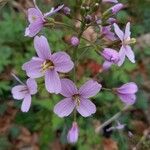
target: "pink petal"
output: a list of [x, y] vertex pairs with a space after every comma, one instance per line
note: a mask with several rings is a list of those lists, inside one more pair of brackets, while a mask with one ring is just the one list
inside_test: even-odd
[[69, 72], [71, 69], [72, 71], [73, 66], [74, 66], [73, 62], [72, 62], [70, 57], [67, 53], [63, 52], [56, 52], [58, 53], [54, 53], [51, 57], [52, 62], [53, 61], [56, 71], [64, 73]]
[[43, 76], [43, 73], [41, 71], [41, 66], [43, 62], [43, 60], [39, 59], [37, 59], [33, 58], [33, 59], [29, 61], [24, 64], [23, 63], [22, 69], [26, 71], [27, 75], [32, 78], [38, 78]]
[[125, 31], [124, 39], [129, 39], [131, 34], [130, 29], [130, 22], [128, 22], [126, 26]]
[[43, 59], [49, 59], [51, 54], [51, 51], [47, 40], [46, 37], [42, 36], [36, 36], [34, 39], [34, 46], [36, 50], [38, 56]]
[[75, 108], [75, 104], [73, 100], [70, 98], [66, 98], [60, 101], [60, 102], [55, 105], [54, 109], [54, 113], [55, 113], [60, 117], [64, 117], [70, 115], [74, 108]]
[[118, 66], [120, 66], [124, 63], [125, 59], [125, 54], [126, 54], [124, 46], [122, 46], [119, 52], [119, 59]]
[[119, 38], [122, 42], [124, 38], [124, 33], [123, 32], [115, 22], [114, 24], [114, 30], [116, 34]]
[[45, 17], [51, 16], [56, 13], [64, 7], [64, 5], [61, 5], [59, 6], [55, 9], [53, 8], [48, 12], [44, 14], [44, 18]]
[[102, 85], [101, 87], [101, 83], [100, 85], [97, 81], [91, 80], [88, 81], [83, 85], [80, 87], [79, 92], [82, 97], [87, 98], [95, 96], [101, 89]]
[[95, 113], [96, 111], [96, 107], [94, 103], [87, 99], [82, 99], [84, 98], [80, 99], [80, 105], [78, 106], [76, 106], [77, 111], [84, 117], [87, 117]]
[[118, 88], [117, 87], [117, 92], [121, 93], [122, 94], [133, 94], [137, 92], [138, 90], [138, 89], [137, 85], [133, 82], [128, 82], [130, 83], [127, 83]]
[[26, 83], [30, 92], [30, 94], [36, 94], [37, 92], [37, 84], [35, 80], [36, 79], [31, 79], [30, 77], [27, 81], [27, 83]]
[[30, 108], [31, 104], [31, 95], [26, 95], [22, 103], [21, 110], [23, 112], [28, 112]]
[[73, 95], [78, 93], [77, 87], [75, 85], [71, 80], [67, 79], [61, 79], [61, 85], [62, 89], [60, 93], [62, 95], [66, 97], [72, 97]]
[[135, 56], [130, 46], [128, 45], [125, 46], [126, 51], [126, 55], [131, 62], [134, 63], [135, 63]]
[[120, 96], [121, 101], [125, 103], [127, 105], [133, 105], [135, 103], [136, 99], [136, 98], [135, 94], [118, 94], [119, 98]]
[[43, 17], [42, 12], [35, 8], [29, 8], [28, 11], [28, 19], [30, 23], [32, 23], [36, 21], [38, 19], [43, 19]]
[[57, 94], [61, 92], [61, 84], [59, 76], [57, 72], [53, 69], [54, 70], [47, 70], [45, 73], [45, 85], [48, 92], [52, 93], [56, 93]]
[[34, 37], [37, 33], [41, 32], [40, 31], [43, 27], [43, 22], [44, 24], [43, 20], [37, 20], [35, 21], [29, 25], [26, 29], [25, 34], [25, 36]]
[[113, 62], [105, 61], [103, 64], [103, 69], [106, 70], [107, 70], [111, 67], [112, 63]]
[[24, 98], [27, 92], [27, 86], [25, 85], [18, 85], [14, 87], [13, 87], [11, 91], [12, 94], [14, 99], [18, 99], [19, 100]]

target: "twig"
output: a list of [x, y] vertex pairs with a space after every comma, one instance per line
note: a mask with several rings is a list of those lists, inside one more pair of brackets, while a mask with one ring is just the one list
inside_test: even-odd
[[106, 126], [108, 125], [115, 120], [121, 116], [121, 114], [131, 107], [130, 105], [126, 105], [123, 109], [112, 117], [110, 119], [105, 122], [100, 126], [95, 129], [95, 132], [98, 133]]

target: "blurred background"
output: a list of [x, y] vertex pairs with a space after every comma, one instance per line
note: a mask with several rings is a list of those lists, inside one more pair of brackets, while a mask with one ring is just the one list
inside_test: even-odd
[[[73, 150], [124, 150], [129, 150], [138, 144], [138, 150], [150, 150], [150, 97], [150, 16], [150, 0], [118, 0], [126, 4], [126, 8], [117, 14], [117, 18], [120, 25], [124, 27], [127, 21], [131, 21], [132, 37], [136, 37], [137, 41], [133, 48], [136, 56], [136, 64], [132, 64], [127, 59], [122, 68], [113, 67], [109, 72], [105, 73], [102, 72], [99, 76], [104, 87], [115, 87], [127, 82], [132, 81], [138, 83], [139, 91], [137, 94], [137, 100], [133, 108], [123, 114], [119, 119], [120, 122], [127, 125], [122, 131], [106, 132], [106, 128], [101, 134], [95, 134], [95, 128], [118, 112], [123, 106], [119, 99], [111, 93], [106, 91], [101, 92], [93, 99], [97, 107], [97, 111], [95, 115], [86, 119], [78, 116], [78, 120], [80, 131], [79, 141], [73, 146], [67, 144], [66, 138], [67, 130], [71, 127], [72, 117], [62, 119], [56, 116], [53, 112], [53, 107], [61, 98], [60, 96], [52, 95], [46, 92], [43, 87], [40, 87], [40, 93], [33, 97], [32, 102], [32, 107], [28, 113], [23, 113], [20, 111], [21, 101], [14, 101], [10, 91], [13, 86], [19, 84], [11, 75], [12, 72], [16, 74], [23, 82], [27, 77], [21, 68], [22, 64], [35, 55], [32, 38], [24, 37], [24, 32], [25, 28], [28, 24], [26, 16], [26, 9], [33, 6], [32, 0], [5, 0], [0, 0], [0, 150]], [[101, 69], [102, 60], [94, 53], [89, 49], [81, 60], [77, 70], [79, 80], [86, 80], [80, 77], [86, 74], [86, 76], [94, 76], [95, 72]], [[44, 29], [43, 34], [45, 34], [48, 38], [52, 51], [63, 50], [71, 51], [63, 40], [66, 35], [73, 34], [68, 31], [59, 27], [54, 29]], [[75, 1], [69, 0], [44, 0], [42, 1], [37, 1], [40, 8], [45, 12], [49, 10], [53, 6], [63, 3], [75, 10], [77, 9]], [[56, 19], [70, 23], [69, 19], [63, 17], [58, 15]], [[91, 36], [91, 31], [87, 32], [88, 36]], [[109, 125], [110, 128], [114, 123]]]

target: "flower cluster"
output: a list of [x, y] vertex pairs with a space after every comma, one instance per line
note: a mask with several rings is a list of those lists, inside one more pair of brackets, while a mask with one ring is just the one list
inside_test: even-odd
[[[49, 17], [57, 13], [63, 13], [63, 15], [71, 15], [71, 10], [68, 6], [60, 5], [56, 8], [52, 8], [48, 13], [42, 13], [34, 0], [35, 8], [28, 8], [28, 17], [29, 25], [25, 31], [25, 36], [34, 37], [34, 46], [37, 56], [32, 57], [30, 60], [23, 64], [22, 68], [26, 73], [29, 78], [25, 84], [19, 80], [20, 84], [12, 88], [12, 92], [13, 98], [18, 100], [23, 99], [21, 108], [22, 112], [26, 112], [30, 109], [31, 103], [31, 95], [35, 95], [37, 92], [37, 84], [35, 79], [39, 78], [44, 76], [45, 82], [45, 86], [46, 90], [50, 93], [61, 94], [65, 98], [54, 106], [54, 113], [61, 117], [65, 117], [69, 116], [73, 112], [78, 112], [81, 116], [86, 117], [93, 115], [96, 111], [96, 106], [92, 98], [96, 95], [103, 89], [105, 90], [99, 82], [91, 78], [78, 88], [77, 85], [76, 87], [77, 82], [71, 80], [72, 76], [68, 79], [61, 76], [61, 74], [69, 73], [72, 69], [76, 67], [76, 63], [71, 60], [75, 58], [62, 51], [52, 53], [50, 46], [46, 37], [42, 35], [36, 35], [41, 33], [43, 27], [51, 26], [51, 23], [55, 25], [59, 22], [55, 22], [55, 20]], [[93, 17], [90, 12], [87, 5], [81, 7], [86, 13], [83, 12], [81, 23], [80, 32], [73, 35], [70, 40], [70, 45], [74, 48], [74, 52], [77, 53], [78, 46], [80, 45], [81, 38], [85, 39], [86, 42], [90, 45], [97, 48], [96, 53], [98, 50], [98, 55], [101, 55], [104, 60], [103, 67], [103, 71], [109, 70], [113, 64], [119, 67], [124, 63], [126, 57], [133, 63], [135, 63], [135, 57], [130, 44], [135, 43], [135, 39], [130, 37], [131, 36], [130, 27], [130, 23], [128, 22], [125, 29], [125, 32], [122, 31], [116, 23], [115, 14], [119, 12], [124, 6], [116, 0], [102, 0], [102, 4], [109, 3], [114, 6], [112, 6], [102, 13], [101, 17], [96, 15]], [[109, 89], [117, 95], [125, 105], [130, 105], [134, 104], [136, 100], [136, 96], [135, 94], [138, 90], [137, 86], [134, 82], [130, 82], [122, 85], [121, 87]], [[82, 36], [84, 32], [89, 26], [93, 27], [97, 26], [99, 30], [99, 38], [102, 38], [102, 40], [112, 42], [112, 45], [119, 43], [115, 48], [108, 45], [107, 44], [102, 47], [98, 47], [97, 42], [94, 43]], [[76, 120], [74, 120], [71, 128], [68, 133], [67, 138], [69, 143], [75, 143], [78, 139], [79, 130]], [[95, 4], [96, 7], [101, 4]]]

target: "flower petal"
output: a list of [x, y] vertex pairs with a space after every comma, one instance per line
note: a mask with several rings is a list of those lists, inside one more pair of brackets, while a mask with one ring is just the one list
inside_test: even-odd
[[37, 92], [37, 84], [35, 80], [36, 79], [33, 79], [29, 78], [26, 83], [30, 92], [30, 94], [36, 94]]
[[125, 59], [125, 54], [126, 54], [124, 46], [122, 46], [119, 52], [119, 59], [118, 66], [120, 66], [124, 63]]
[[130, 83], [127, 83], [118, 88], [117, 87], [117, 92], [123, 94], [133, 94], [137, 92], [138, 90], [138, 89], [137, 85], [133, 82], [128, 82]]
[[71, 80], [67, 79], [61, 79], [61, 85], [62, 89], [60, 93], [62, 95], [66, 97], [72, 97], [73, 95], [78, 93], [77, 87], [76, 86]]
[[31, 104], [31, 95], [27, 94], [29, 95], [26, 95], [22, 103], [21, 107], [21, 111], [24, 112], [28, 112], [30, 108]]
[[113, 62], [105, 61], [103, 64], [103, 69], [106, 70], [107, 70], [111, 67], [112, 63]]
[[58, 53], [54, 53], [51, 57], [52, 62], [53, 61], [56, 71], [58, 71], [63, 73], [70, 72], [68, 71], [72, 70], [73, 66], [74, 66], [73, 62], [72, 62], [70, 57], [67, 53], [63, 52], [56, 52]]
[[54, 109], [54, 113], [58, 115], [60, 117], [64, 117], [70, 115], [74, 108], [75, 108], [75, 104], [73, 100], [70, 98], [66, 98], [60, 101], [60, 102], [55, 105]]
[[87, 98], [95, 96], [101, 89], [102, 85], [101, 87], [101, 83], [100, 85], [97, 81], [91, 80], [88, 81], [83, 85], [80, 87], [79, 92], [82, 97]]
[[29, 24], [30, 25], [26, 28], [25, 32], [25, 36], [34, 37], [37, 33], [41, 32], [40, 31], [43, 27], [43, 22], [44, 24], [43, 20], [39, 19], [35, 21], [34, 22]]
[[51, 51], [47, 40], [46, 37], [42, 36], [36, 36], [34, 39], [34, 46], [36, 50], [38, 56], [43, 59], [49, 59], [51, 54]]
[[55, 9], [53, 8], [48, 12], [44, 14], [44, 18], [45, 17], [51, 16], [56, 13], [64, 7], [64, 5], [61, 5], [59, 6]]
[[61, 92], [61, 84], [59, 76], [57, 72], [53, 69], [54, 70], [47, 70], [45, 73], [45, 85], [48, 92], [52, 93], [56, 93], [57, 94]]
[[134, 63], [135, 63], [135, 56], [130, 46], [128, 44], [126, 47], [125, 45], [126, 51], [126, 55], [131, 62]]
[[35, 8], [29, 8], [28, 11], [28, 19], [30, 23], [32, 23], [36, 21], [38, 19], [43, 19], [43, 17], [42, 12]]
[[78, 106], [76, 106], [77, 111], [84, 117], [87, 117], [95, 113], [96, 111], [96, 107], [94, 103], [87, 99], [82, 99], [84, 98], [80, 99], [80, 105]]
[[34, 58], [24, 64], [23, 63], [22, 69], [26, 71], [27, 75], [31, 78], [38, 78], [43, 76], [43, 73], [41, 71], [41, 66], [43, 62], [43, 60], [42, 59], [38, 59], [37, 57], [37, 60], [34, 56]]
[[125, 31], [124, 39], [130, 39], [131, 32], [130, 31], [130, 22], [128, 22], [126, 26]]
[[121, 101], [125, 103], [127, 105], [133, 105], [135, 103], [136, 99], [136, 95], [134, 94], [118, 94], [119, 98], [120, 96]]
[[25, 85], [18, 85], [14, 87], [13, 87], [11, 91], [12, 94], [14, 99], [18, 99], [19, 100], [24, 98], [27, 92], [27, 86]]
[[123, 41], [124, 35], [123, 31], [122, 31], [116, 23], [114, 23], [114, 30], [116, 34], [119, 38], [122, 42]]

